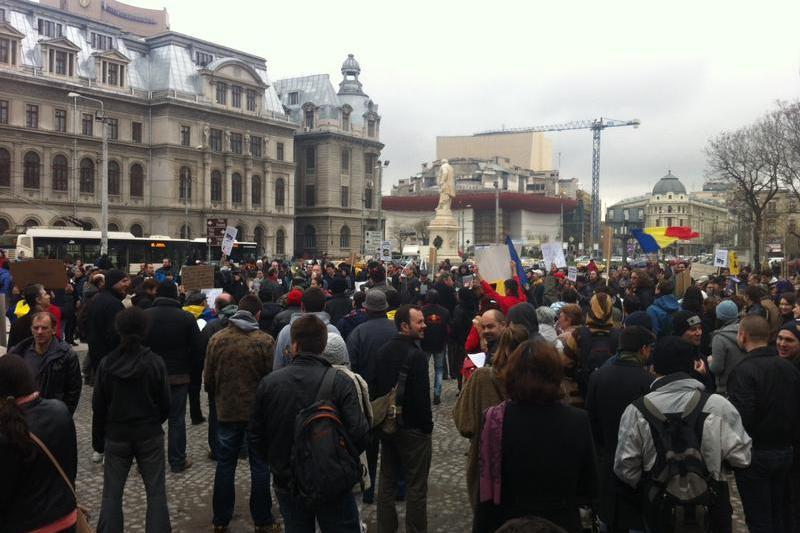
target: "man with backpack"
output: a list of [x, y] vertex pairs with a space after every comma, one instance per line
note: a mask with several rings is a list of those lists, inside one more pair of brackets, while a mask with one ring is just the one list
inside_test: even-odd
[[696, 364], [693, 347], [683, 339], [671, 336], [660, 339], [656, 345], [652, 359], [656, 376], [649, 393], [630, 404], [622, 414], [613, 471], [624, 482], [646, 495], [643, 512], [648, 531], [655, 533], [677, 531], [686, 532], [707, 530], [702, 522], [709, 524], [712, 532], [731, 531], [731, 510], [725, 474], [726, 467], [743, 468], [750, 464], [752, 442], [742, 425], [742, 420], [736, 408], [721, 395], [705, 393], [703, 385], [689, 376]]
[[250, 445], [267, 460], [274, 479], [274, 485], [286, 533], [315, 533], [315, 520], [323, 533], [335, 532], [360, 533], [359, 515], [352, 489], [362, 479], [359, 455], [364, 449], [369, 426], [360, 405], [355, 385], [344, 373], [336, 371], [321, 355], [327, 345], [328, 333], [325, 323], [313, 314], [304, 314], [291, 323], [290, 339], [293, 362], [263, 378], [257, 389], [255, 404], [248, 431]]
[[649, 306], [646, 311], [651, 318], [653, 323], [653, 331], [658, 338], [670, 335], [672, 335], [672, 315], [680, 310], [681, 306], [673, 293], [674, 289], [674, 282], [670, 279], [663, 279], [656, 286], [655, 292], [656, 298], [652, 305]]

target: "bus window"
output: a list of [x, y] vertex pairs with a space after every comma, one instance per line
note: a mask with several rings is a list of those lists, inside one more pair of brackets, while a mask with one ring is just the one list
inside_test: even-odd
[[100, 244], [85, 242], [83, 246], [83, 257], [85, 262], [95, 264], [100, 256]]
[[130, 241], [126, 241], [126, 245], [128, 246], [128, 256], [129, 264], [133, 265], [136, 264], [148, 263], [146, 251], [147, 252], [146, 246], [144, 242]]

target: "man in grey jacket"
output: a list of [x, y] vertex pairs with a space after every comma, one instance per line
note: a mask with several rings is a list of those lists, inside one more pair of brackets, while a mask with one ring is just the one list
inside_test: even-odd
[[[717, 481], [718, 502], [708, 511], [713, 531], [731, 530], [731, 509], [725, 477], [725, 467], [744, 468], [750, 464], [752, 441], [743, 426], [740, 414], [728, 400], [717, 394], [710, 394], [701, 412], [705, 415], [701, 439], [701, 450], [705, 466], [712, 478]], [[689, 402], [705, 389], [702, 384], [688, 375], [696, 365], [693, 347], [685, 340], [675, 337], [665, 337], [658, 341], [653, 356], [653, 365], [656, 377], [646, 398], [663, 414], [682, 413]], [[658, 457], [650, 425], [638, 407], [632, 404], [626, 408], [621, 418], [618, 441], [614, 463], [614, 473], [623, 481], [635, 489], [654, 467]]]
[[715, 376], [717, 388], [717, 393], [727, 396], [727, 381], [733, 369], [745, 358], [746, 354], [736, 341], [739, 327], [739, 311], [737, 305], [731, 300], [724, 300], [717, 306], [715, 311], [717, 318], [723, 325], [712, 334], [711, 348], [711, 355], [709, 359], [709, 369]]
[[277, 336], [274, 357], [273, 370], [277, 370], [286, 366], [292, 361], [292, 355], [289, 353], [291, 348], [290, 340], [291, 334], [291, 323], [304, 314], [314, 314], [325, 324], [328, 332], [340, 334], [338, 329], [334, 325], [330, 324], [330, 317], [328, 313], [324, 311], [325, 303], [326, 299], [325, 294], [321, 289], [312, 287], [304, 291], [301, 302], [301, 312], [292, 316], [289, 324], [283, 327]]

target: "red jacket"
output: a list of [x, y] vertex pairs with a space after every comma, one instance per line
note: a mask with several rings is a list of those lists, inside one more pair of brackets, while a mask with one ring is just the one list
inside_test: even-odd
[[504, 314], [507, 314], [510, 309], [516, 305], [527, 301], [525, 293], [522, 289], [522, 285], [518, 276], [514, 275], [513, 279], [517, 282], [517, 295], [509, 295], [503, 296], [496, 292], [485, 280], [481, 280], [481, 286], [486, 296], [496, 301]]

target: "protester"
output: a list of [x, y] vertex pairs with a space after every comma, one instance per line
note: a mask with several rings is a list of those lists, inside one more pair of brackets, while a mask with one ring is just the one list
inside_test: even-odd
[[439, 294], [437, 290], [431, 289], [425, 294], [425, 304], [422, 308], [426, 326], [424, 336], [420, 342], [420, 346], [433, 361], [434, 371], [433, 402], [436, 406], [441, 403], [442, 382], [446, 363], [446, 350], [450, 317], [450, 312], [439, 304]]
[[655, 294], [656, 298], [652, 305], [647, 308], [647, 312], [651, 317], [653, 324], [653, 332], [658, 338], [672, 334], [672, 315], [682, 308], [673, 293], [674, 289], [674, 284], [671, 279], [665, 279], [656, 284]]
[[93, 395], [92, 446], [97, 453], [104, 454], [104, 478], [102, 503], [97, 532], [124, 532], [123, 503], [123, 492], [134, 458], [145, 487], [147, 505], [145, 530], [149, 533], [170, 531], [170, 523], [165, 482], [164, 437], [162, 427], [170, 412], [170, 390], [166, 366], [163, 359], [143, 344], [150, 322], [147, 313], [135, 306], [116, 314], [115, 327], [120, 339], [120, 344], [99, 363]]
[[[367, 311], [363, 306], [366, 299], [366, 292], [362, 291], [358, 291], [353, 294], [352, 310], [339, 321], [336, 326], [344, 340], [347, 341], [351, 332], [361, 324], [367, 320]], [[383, 298], [386, 299], [386, 294]]]
[[731, 300], [723, 300], [716, 308], [716, 316], [721, 326], [712, 334], [711, 349], [711, 357], [709, 357], [709, 368], [716, 380], [716, 389], [719, 394], [727, 395], [727, 384], [732, 370], [738, 366], [745, 357], [745, 353], [737, 341], [739, 326], [739, 310], [736, 304]]
[[[325, 301], [325, 294], [320, 288], [310, 287], [302, 295], [300, 312], [291, 317], [290, 322], [291, 322], [306, 314], [312, 314], [316, 316], [325, 324], [328, 331], [339, 334], [338, 329], [330, 323], [330, 316], [324, 311]], [[291, 346], [290, 337], [290, 331], [291, 324], [289, 324], [280, 331], [276, 340], [274, 363], [273, 370], [276, 370], [288, 365], [292, 358], [290, 351]]]
[[347, 288], [347, 283], [345, 279], [336, 275], [328, 283], [329, 289], [332, 295], [325, 304], [325, 310], [329, 315], [331, 324], [335, 324], [351, 311], [351, 304], [350, 299], [346, 292]]
[[[119, 338], [115, 331], [114, 324], [115, 316], [125, 308], [122, 302], [127, 293], [131, 280], [122, 270], [112, 270], [105, 272], [103, 288], [92, 299], [88, 309], [87, 325], [88, 335], [88, 355], [90, 362], [87, 374], [93, 384], [92, 377], [101, 360], [119, 344]], [[103, 458], [95, 455], [92, 459], [98, 462]]]
[[52, 305], [50, 294], [44, 289], [43, 285], [37, 283], [26, 286], [23, 290], [23, 302], [28, 309], [24, 315], [19, 315], [10, 328], [8, 340], [8, 346], [13, 347], [22, 341], [32, 336], [32, 317], [38, 312], [48, 312], [53, 314], [56, 320], [56, 324], [54, 330], [54, 334], [61, 339], [61, 313], [57, 306]]

